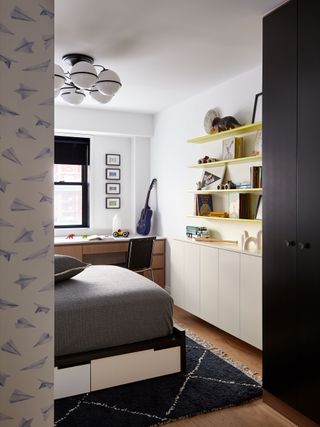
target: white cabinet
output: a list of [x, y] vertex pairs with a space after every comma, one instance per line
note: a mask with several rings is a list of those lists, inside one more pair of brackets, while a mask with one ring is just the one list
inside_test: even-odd
[[218, 272], [219, 264], [219, 250], [215, 248], [200, 246], [200, 302], [199, 300], [200, 310], [199, 317], [212, 324], [217, 325], [218, 323], [218, 305], [219, 289], [218, 284], [219, 276]]
[[171, 266], [170, 270], [171, 280], [171, 295], [176, 305], [182, 308], [185, 308], [185, 284], [184, 277], [185, 255], [185, 243], [177, 240], [173, 240], [171, 244]]
[[262, 349], [262, 279], [262, 258], [258, 257], [241, 254], [240, 271], [240, 339], [245, 341], [260, 349]]
[[219, 252], [219, 319], [218, 326], [225, 331], [239, 338], [240, 325], [239, 318], [239, 283], [240, 253], [221, 250]]
[[186, 310], [198, 316], [199, 316], [199, 285], [200, 263], [200, 246], [186, 243], [185, 248], [185, 263], [184, 270], [185, 292], [184, 306]]
[[176, 305], [229, 333], [258, 348], [262, 349], [262, 257], [216, 247], [206, 244], [201, 244], [174, 239], [171, 243], [171, 294]]

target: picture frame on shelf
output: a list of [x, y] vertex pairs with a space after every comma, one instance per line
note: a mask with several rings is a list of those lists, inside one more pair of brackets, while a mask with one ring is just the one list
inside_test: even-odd
[[262, 204], [262, 195], [260, 195], [258, 199], [256, 211], [255, 219], [260, 220], [262, 220], [263, 202]]
[[262, 121], [262, 99], [263, 93], [261, 92], [257, 94], [256, 93], [255, 98], [253, 111], [252, 118], [252, 124], [255, 123]]
[[106, 194], [120, 194], [121, 188], [121, 187], [120, 183], [106, 183]]
[[121, 205], [121, 201], [120, 197], [106, 197], [106, 209], [120, 209]]
[[119, 168], [106, 168], [106, 179], [109, 180], [120, 180], [121, 173]]
[[252, 153], [252, 155], [262, 155], [262, 130], [258, 130], [256, 134], [255, 141], [254, 149]]
[[217, 186], [223, 182], [226, 168], [225, 164], [211, 169], [212, 171], [213, 172], [204, 171], [202, 176], [201, 185], [201, 189], [217, 189]]
[[121, 162], [121, 155], [119, 154], [106, 154], [106, 165], [115, 166], [120, 166]]
[[222, 142], [222, 160], [228, 160], [237, 158], [241, 157], [241, 152], [242, 138], [236, 137], [233, 137], [225, 139]]

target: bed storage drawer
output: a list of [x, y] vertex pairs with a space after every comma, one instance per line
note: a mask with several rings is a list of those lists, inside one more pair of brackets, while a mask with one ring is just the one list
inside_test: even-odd
[[74, 395], [90, 392], [90, 363], [82, 365], [60, 369], [56, 368], [54, 370], [54, 399], [57, 399], [69, 396]]
[[179, 372], [181, 369], [181, 364], [180, 347], [170, 347], [172, 348], [162, 349], [156, 351], [152, 349], [103, 358], [91, 361], [91, 389], [92, 391], [138, 381]]

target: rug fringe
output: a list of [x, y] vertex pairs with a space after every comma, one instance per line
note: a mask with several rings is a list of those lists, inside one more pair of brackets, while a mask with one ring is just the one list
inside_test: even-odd
[[205, 340], [198, 335], [193, 332], [182, 324], [178, 322], [174, 323], [185, 330], [188, 337], [192, 339], [205, 348], [224, 360], [254, 380], [262, 386], [262, 378], [258, 373], [254, 372], [244, 364], [238, 361], [236, 361], [232, 358], [224, 351]]

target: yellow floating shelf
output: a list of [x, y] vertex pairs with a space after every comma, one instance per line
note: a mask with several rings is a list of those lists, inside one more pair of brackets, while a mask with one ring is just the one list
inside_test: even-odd
[[236, 189], [216, 190], [189, 190], [188, 193], [199, 194], [208, 194], [227, 193], [258, 193], [262, 192], [262, 188], [240, 188]]
[[207, 142], [220, 140], [231, 136], [238, 136], [251, 133], [262, 129], [262, 122], [257, 122], [257, 123], [241, 126], [234, 129], [229, 130], [217, 133], [194, 138], [190, 139], [187, 140], [188, 143], [205, 143]]
[[195, 215], [188, 215], [189, 218], [197, 218], [209, 220], [223, 221], [240, 222], [263, 223], [262, 222], [262, 220], [255, 219], [251, 219], [233, 218], [226, 218], [214, 217]]
[[191, 168], [210, 168], [215, 167], [226, 164], [233, 164], [249, 162], [254, 161], [258, 161], [262, 159], [262, 155], [254, 155], [256, 156], [243, 157], [234, 159], [224, 160], [213, 162], [206, 163], [202, 164], [194, 164], [187, 167]]

